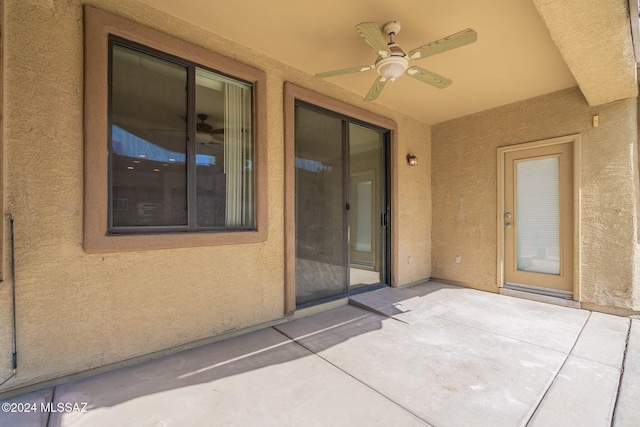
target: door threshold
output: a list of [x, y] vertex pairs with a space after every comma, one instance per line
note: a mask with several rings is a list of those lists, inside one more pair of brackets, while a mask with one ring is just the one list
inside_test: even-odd
[[290, 320], [294, 320], [305, 317], [325, 311], [327, 311], [339, 307], [344, 306], [349, 304], [349, 299], [347, 296], [343, 296], [338, 299], [335, 299], [328, 301], [314, 304], [312, 303], [297, 308], [295, 312], [291, 315]]
[[580, 302], [572, 299], [565, 298], [520, 290], [510, 289], [505, 283], [505, 286], [500, 288], [500, 294], [503, 295], [540, 302], [561, 306], [566, 307], [580, 309], [581, 307]]

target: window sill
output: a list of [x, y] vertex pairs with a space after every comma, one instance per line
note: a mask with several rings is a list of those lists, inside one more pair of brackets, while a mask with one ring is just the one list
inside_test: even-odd
[[252, 244], [261, 243], [267, 240], [267, 231], [256, 230], [252, 231], [234, 231], [198, 232], [187, 232], [152, 234], [115, 234], [98, 236], [84, 240], [84, 250], [88, 253], [102, 253], [125, 252], [198, 247], [211, 246]]

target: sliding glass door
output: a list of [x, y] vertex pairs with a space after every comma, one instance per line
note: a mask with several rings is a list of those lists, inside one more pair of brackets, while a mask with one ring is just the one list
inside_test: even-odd
[[299, 305], [313, 301], [345, 293], [347, 280], [346, 221], [343, 192], [344, 188], [344, 176], [343, 129], [342, 120], [314, 112], [304, 108], [296, 108], [296, 128], [295, 155], [296, 189], [296, 302]]
[[296, 105], [295, 121], [296, 297], [296, 305], [302, 306], [345, 296], [353, 292], [388, 283], [387, 242], [388, 205], [387, 198], [387, 151], [388, 131], [370, 127], [341, 116], [306, 105]]

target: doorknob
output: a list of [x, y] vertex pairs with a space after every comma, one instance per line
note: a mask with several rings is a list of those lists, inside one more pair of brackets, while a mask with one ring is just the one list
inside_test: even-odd
[[508, 228], [511, 228], [512, 227], [512, 223], [511, 222], [508, 222], [504, 225]]

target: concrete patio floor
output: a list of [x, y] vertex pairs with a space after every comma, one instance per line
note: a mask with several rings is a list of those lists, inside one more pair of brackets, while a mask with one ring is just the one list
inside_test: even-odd
[[640, 320], [563, 307], [431, 282], [402, 289], [386, 288], [352, 298], [351, 304], [217, 343], [3, 401], [16, 408], [18, 403], [35, 403], [36, 413], [0, 412], [0, 426], [422, 426], [640, 426]]

